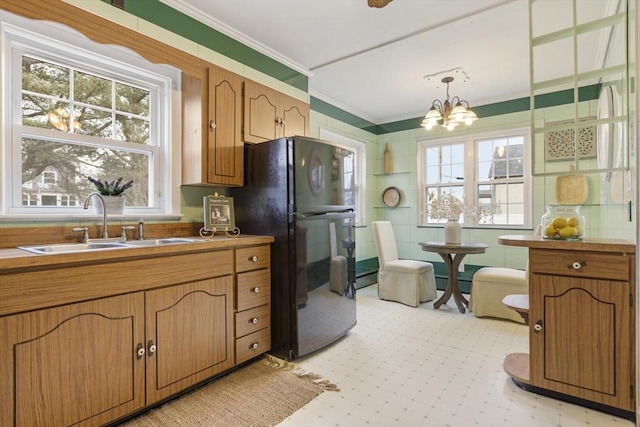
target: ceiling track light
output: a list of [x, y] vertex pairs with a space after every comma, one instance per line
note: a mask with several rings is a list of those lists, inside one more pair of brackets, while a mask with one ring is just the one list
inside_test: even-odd
[[449, 84], [455, 79], [452, 77], [444, 77], [441, 81], [446, 84], [446, 100], [442, 101], [437, 99], [433, 101], [432, 105], [421, 124], [421, 125], [430, 131], [435, 125], [440, 124], [448, 130], [452, 130], [460, 124], [463, 123], [470, 125], [478, 119], [477, 115], [471, 110], [469, 104], [466, 100], [461, 100], [457, 95], [450, 99], [449, 92]]

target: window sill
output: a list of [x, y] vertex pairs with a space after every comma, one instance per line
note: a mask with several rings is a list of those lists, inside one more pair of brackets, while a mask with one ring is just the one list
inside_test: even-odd
[[[102, 215], [94, 214], [54, 214], [46, 215], [24, 214], [8, 214], [4, 215], [0, 215], [0, 219], [3, 223], [12, 222], [16, 223], [23, 222], [31, 222], [29, 223], [40, 222], [44, 223], [51, 222], [60, 223], [94, 221], [102, 221]], [[184, 216], [181, 214], [162, 214], [152, 213], [148, 214], [140, 213], [125, 213], [117, 215], [108, 215], [108, 221], [137, 221], [141, 219], [148, 220], [168, 220], [172, 221], [179, 220]]]

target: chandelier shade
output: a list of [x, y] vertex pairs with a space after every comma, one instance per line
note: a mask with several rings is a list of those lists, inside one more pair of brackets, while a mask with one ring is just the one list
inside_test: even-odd
[[455, 79], [452, 77], [444, 77], [441, 81], [446, 84], [446, 100], [442, 101], [437, 99], [433, 101], [432, 105], [421, 124], [424, 127], [428, 130], [432, 129], [435, 125], [439, 124], [451, 131], [460, 124], [463, 123], [470, 126], [474, 121], [478, 119], [477, 115], [471, 110], [468, 102], [456, 96], [450, 99], [449, 92], [449, 84]]

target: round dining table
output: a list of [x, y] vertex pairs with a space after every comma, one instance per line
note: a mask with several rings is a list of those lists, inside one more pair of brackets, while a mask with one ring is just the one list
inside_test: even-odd
[[468, 254], [483, 254], [488, 247], [488, 245], [481, 243], [462, 243], [456, 244], [441, 242], [420, 242], [423, 251], [434, 252], [439, 254], [444, 261], [448, 272], [448, 279], [446, 289], [444, 293], [434, 304], [434, 308], [438, 309], [441, 305], [445, 303], [453, 296], [460, 313], [464, 313], [469, 304], [468, 300], [462, 295], [458, 286], [457, 272], [463, 258]]

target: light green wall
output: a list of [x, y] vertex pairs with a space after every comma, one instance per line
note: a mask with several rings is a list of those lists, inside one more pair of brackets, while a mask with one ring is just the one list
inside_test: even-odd
[[[472, 125], [452, 132], [439, 128], [428, 131], [422, 128], [375, 135], [312, 110], [311, 119], [311, 135], [318, 137], [320, 126], [366, 143], [367, 157], [366, 206], [366, 226], [357, 229], [356, 236], [357, 248], [357, 260], [377, 257], [370, 224], [373, 220], [389, 220], [393, 222], [400, 257], [441, 262], [437, 254], [423, 252], [418, 244], [422, 240], [443, 240], [443, 228], [418, 227], [417, 148], [419, 141], [446, 138], [467, 133], [476, 133], [531, 126], [529, 111], [497, 115], [480, 119]], [[587, 220], [586, 236], [632, 239], [636, 223], [628, 221], [627, 205], [611, 203], [610, 183], [602, 181], [600, 174], [587, 174], [589, 185], [589, 198], [581, 210]], [[528, 251], [523, 248], [505, 247], [497, 244], [497, 237], [506, 234], [532, 234], [535, 230], [491, 229], [472, 229], [463, 229], [463, 241], [485, 242], [490, 246], [485, 254], [467, 256], [465, 263], [477, 265], [492, 265], [525, 268]], [[556, 204], [555, 197], [556, 176], [533, 177], [533, 221], [535, 225], [545, 211], [545, 205]], [[380, 199], [383, 190], [389, 186], [396, 186], [402, 190], [402, 201], [399, 207], [393, 209], [384, 207]], [[546, 108], [543, 115], [547, 121], [564, 120], [571, 111], [571, 106], [555, 106]], [[382, 174], [384, 144], [390, 144], [394, 174], [387, 175]], [[596, 108], [597, 101], [585, 101], [585, 108]], [[566, 170], [567, 162], [557, 162], [556, 167]]]

